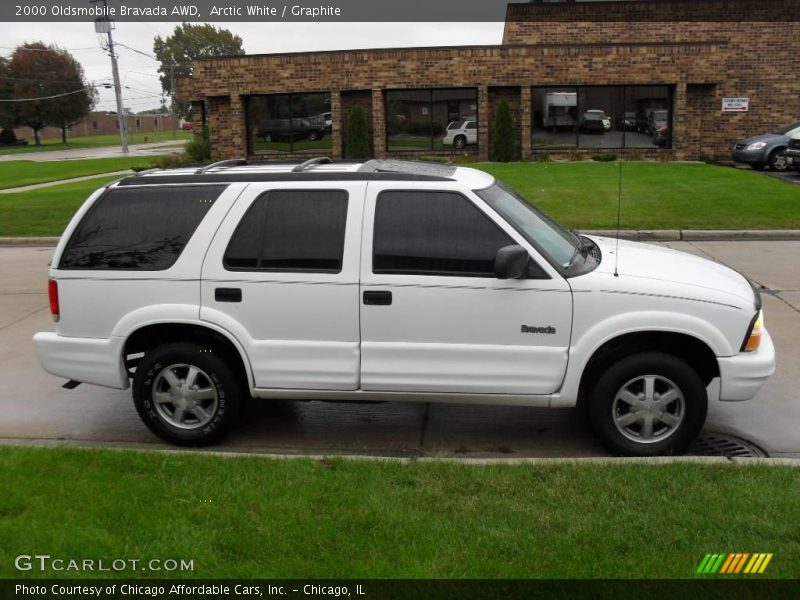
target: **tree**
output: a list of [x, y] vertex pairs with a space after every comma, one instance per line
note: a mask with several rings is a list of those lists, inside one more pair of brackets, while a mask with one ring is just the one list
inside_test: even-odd
[[509, 162], [517, 158], [517, 144], [516, 133], [512, 114], [509, 106], [506, 101], [501, 101], [498, 107], [495, 115], [490, 153], [491, 160], [497, 162]]
[[[16, 124], [16, 115], [12, 108], [14, 103], [8, 102], [0, 102], [0, 144], [14, 143], [15, 139], [13, 128]], [[12, 96], [13, 88], [8, 69], [8, 62], [4, 57], [0, 57], [0, 100], [10, 100]]]
[[[243, 55], [242, 38], [223, 28], [217, 28], [209, 24], [198, 24], [184, 23], [175, 27], [173, 34], [165, 38], [158, 36], [154, 39], [154, 53], [160, 65], [158, 70], [163, 90], [169, 94], [173, 94], [173, 84], [175, 76], [185, 76], [191, 74], [192, 62], [193, 57], [221, 56], [226, 55]], [[186, 116], [190, 110], [188, 105], [176, 106], [176, 113], [181, 116]]]
[[[8, 75], [13, 85], [12, 98], [21, 101], [12, 103], [17, 122], [33, 129], [36, 145], [41, 145], [40, 130], [49, 125], [62, 128], [62, 140], [66, 142], [66, 131], [68, 127], [87, 115], [96, 102], [96, 92], [86, 84], [82, 67], [67, 51], [39, 42], [25, 44], [16, 48], [8, 64]], [[31, 98], [45, 98], [40, 100], [26, 100]]]
[[362, 159], [370, 157], [370, 144], [367, 120], [364, 111], [359, 107], [353, 107], [350, 112], [348, 120], [348, 127], [346, 137], [345, 157], [351, 159]]

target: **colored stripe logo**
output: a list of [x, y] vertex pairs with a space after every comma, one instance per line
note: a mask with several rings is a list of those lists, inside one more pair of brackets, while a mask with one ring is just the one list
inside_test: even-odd
[[696, 574], [760, 574], [764, 573], [773, 556], [772, 553], [721, 553], [717, 554], [706, 554], [696, 570]]

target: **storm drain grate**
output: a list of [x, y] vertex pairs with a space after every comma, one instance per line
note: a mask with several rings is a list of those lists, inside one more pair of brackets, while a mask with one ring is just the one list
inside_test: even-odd
[[703, 456], [742, 457], [768, 457], [767, 453], [755, 445], [745, 440], [733, 436], [713, 433], [706, 433], [697, 438], [689, 447], [686, 455]]

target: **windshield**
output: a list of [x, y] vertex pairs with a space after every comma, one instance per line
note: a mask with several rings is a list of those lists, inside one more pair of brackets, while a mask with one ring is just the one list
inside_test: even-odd
[[800, 122], [796, 122], [779, 129], [774, 132], [774, 134], [779, 135], [788, 135], [796, 129], [800, 129]]
[[476, 190], [475, 193], [501, 215], [530, 242], [543, 250], [558, 264], [564, 268], [569, 267], [580, 247], [581, 243], [577, 236], [557, 223], [514, 192], [501, 184], [497, 183], [483, 190]]

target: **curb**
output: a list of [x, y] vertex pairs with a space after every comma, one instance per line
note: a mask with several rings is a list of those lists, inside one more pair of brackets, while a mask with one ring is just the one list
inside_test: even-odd
[[[800, 241], [800, 230], [619, 230], [620, 239], [645, 242], [650, 241], [658, 242], [669, 241]], [[56, 246], [60, 237], [38, 236], [40, 237], [0, 237], [0, 247], [37, 246]], [[580, 230], [583, 234], [609, 238], [615, 238], [617, 234], [616, 230]]]
[[800, 468], [800, 458], [776, 457], [745, 457], [686, 456], [632, 457], [560, 457], [468, 458], [449, 456], [398, 457], [392, 456], [340, 454], [332, 453], [286, 454], [259, 451], [215, 450], [165, 447], [160, 444], [91, 441], [87, 440], [54, 440], [19, 438], [0, 438], [0, 446], [46, 448], [70, 447], [87, 450], [97, 449], [124, 452], [157, 453], [169, 455], [197, 454], [228, 458], [243, 458], [275, 460], [299, 460], [308, 459], [320, 461], [331, 459], [355, 461], [397, 463], [401, 464], [430, 463], [462, 464], [479, 466], [494, 465], [546, 465], [575, 464], [609, 466], [636, 464], [652, 466], [678, 464], [733, 465], [743, 467], [758, 465]]
[[[793, 241], [800, 240], [800, 230], [620, 230], [619, 235], [621, 239], [646, 242], [647, 241]], [[615, 238], [617, 234], [616, 230], [581, 230], [582, 234], [611, 238]]]

